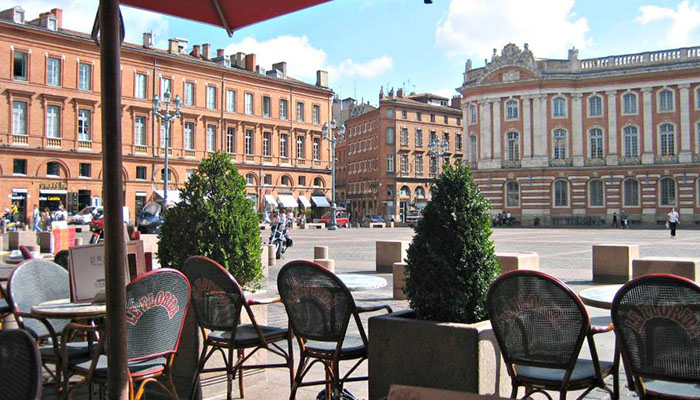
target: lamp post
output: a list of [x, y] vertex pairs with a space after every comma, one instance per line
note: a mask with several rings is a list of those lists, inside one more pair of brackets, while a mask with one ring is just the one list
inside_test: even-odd
[[165, 127], [165, 131], [164, 146], [165, 150], [164, 161], [164, 195], [163, 195], [165, 207], [168, 205], [169, 173], [169, 153], [170, 125], [172, 120], [181, 117], [181, 110], [182, 104], [179, 95], [176, 95], [174, 101], [175, 111], [171, 114], [169, 109], [171, 101], [171, 94], [168, 89], [163, 96], [162, 102], [157, 95], [154, 95], [153, 102], [153, 112], [155, 116], [161, 120]]
[[431, 141], [429, 145], [429, 155], [436, 158], [437, 172], [436, 176], [440, 174], [440, 165], [444, 155], [448, 153], [449, 149], [449, 143], [447, 139], [444, 139], [441, 144], [437, 137], [434, 137]]
[[345, 131], [345, 126], [342, 124], [338, 127], [335, 119], [332, 119], [330, 127], [326, 121], [322, 128], [323, 138], [331, 143], [331, 165], [332, 181], [331, 218], [328, 227], [329, 230], [337, 230], [336, 211], [336, 156], [335, 154], [336, 142], [344, 139]]

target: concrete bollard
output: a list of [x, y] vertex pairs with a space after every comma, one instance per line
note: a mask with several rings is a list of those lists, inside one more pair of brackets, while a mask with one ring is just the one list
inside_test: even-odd
[[275, 266], [276, 264], [276, 246], [271, 244], [267, 244], [268, 256], [268, 266]]
[[5, 248], [4, 245], [4, 236], [0, 236], [0, 253], [2, 250], [3, 252]]
[[398, 300], [405, 300], [408, 298], [404, 292], [405, 282], [405, 269], [407, 264], [403, 262], [397, 262], [393, 264], [393, 299]]
[[328, 247], [326, 246], [314, 246], [314, 259], [328, 259], [329, 254]]
[[74, 241], [74, 246], [79, 246], [83, 245], [83, 238], [79, 237], [76, 237]]
[[327, 269], [332, 272], [335, 272], [334, 261], [333, 259], [314, 259], [314, 262], [324, 266]]

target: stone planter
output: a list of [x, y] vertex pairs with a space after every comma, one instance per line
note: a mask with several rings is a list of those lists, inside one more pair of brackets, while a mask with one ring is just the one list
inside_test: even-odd
[[414, 319], [414, 312], [409, 310], [369, 318], [369, 400], [381, 399], [388, 395], [391, 384], [409, 385], [429, 388], [485, 394], [507, 397], [511, 389], [511, 383], [489, 320], [474, 324], [442, 323]]

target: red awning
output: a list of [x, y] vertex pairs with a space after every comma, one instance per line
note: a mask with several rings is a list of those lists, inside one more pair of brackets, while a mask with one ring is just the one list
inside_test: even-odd
[[194, 2], [190, 0], [121, 0], [122, 4], [187, 19], [206, 23], [225, 28], [230, 36], [233, 31], [252, 24], [319, 4], [330, 0], [206, 0]]

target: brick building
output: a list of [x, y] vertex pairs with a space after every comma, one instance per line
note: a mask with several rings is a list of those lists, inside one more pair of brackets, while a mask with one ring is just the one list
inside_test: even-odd
[[[152, 35], [146, 33], [141, 45], [124, 43], [121, 55], [124, 201], [134, 215], [148, 199], [163, 194], [165, 132], [161, 123], [151, 112], [154, 93], [162, 99], [166, 89], [183, 99], [182, 116], [172, 122], [170, 140], [170, 190], [180, 187], [204, 157], [216, 150], [228, 153], [248, 182], [248, 194], [259, 209], [267, 199], [275, 203], [309, 206], [310, 195], [324, 195], [330, 191], [330, 145], [322, 139], [321, 126], [329, 120], [333, 93], [327, 86], [327, 73], [318, 70], [316, 86], [287, 77], [285, 62], [274, 64], [268, 72], [257, 66], [255, 54], [238, 53], [229, 57], [221, 49], [210, 55], [210, 44], [188, 46], [186, 39], [169, 39], [169, 49], [154, 49]], [[55, 209], [61, 201], [73, 211], [91, 203], [98, 203], [102, 197], [100, 83], [99, 47], [86, 34], [62, 29], [62, 11], [56, 8], [32, 21], [26, 21], [21, 6], [0, 12], [0, 52], [6, 60], [0, 64], [0, 92], [6, 100], [0, 103], [0, 197], [4, 208], [16, 201], [24, 214], [35, 205]]]
[[700, 221], [700, 47], [684, 48], [580, 60], [576, 49], [569, 50], [568, 59], [536, 59], [526, 44], [523, 50], [509, 43], [499, 55], [496, 51], [484, 67], [472, 69], [470, 60], [466, 65], [461, 92], [467, 160], [476, 168], [475, 175], [483, 193], [491, 202], [494, 214], [502, 210], [513, 213], [526, 224], [531, 224], [537, 216], [541, 223], [559, 225], [590, 225], [610, 223], [613, 213], [627, 212], [632, 222], [663, 223], [671, 206], [680, 209], [681, 221]]
[[340, 203], [344, 201], [356, 222], [368, 214], [380, 214], [387, 220], [404, 221], [414, 212], [421, 208], [430, 197], [430, 182], [434, 179], [438, 166], [437, 159], [429, 155], [429, 145], [433, 139], [447, 142], [447, 151], [444, 155], [444, 161], [462, 160], [462, 114], [458, 106], [454, 105], [450, 99], [430, 94], [413, 94], [405, 96], [401, 88], [395, 93], [393, 89], [385, 96], [382, 88], [379, 97], [379, 108], [358, 104], [361, 109], [353, 113], [346, 123], [345, 141], [340, 142], [336, 150], [338, 157], [338, 196]]

